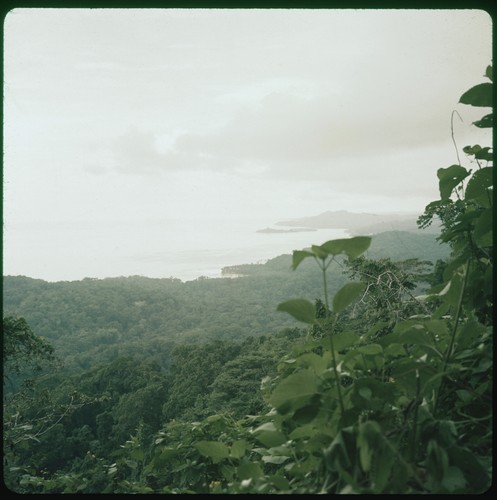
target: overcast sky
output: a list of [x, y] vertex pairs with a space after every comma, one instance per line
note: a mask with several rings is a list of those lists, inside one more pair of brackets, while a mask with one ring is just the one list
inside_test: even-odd
[[[269, 226], [277, 220], [343, 209], [358, 212], [419, 212], [438, 195], [436, 170], [457, 162], [451, 135], [451, 112], [457, 109], [463, 119], [454, 118], [454, 136], [460, 148], [471, 142], [471, 122], [483, 113], [457, 103], [462, 92], [481, 81], [492, 56], [491, 19], [483, 10], [280, 10], [150, 9], [126, 10], [72, 9], [14, 9], [5, 17], [4, 89], [4, 225], [7, 250], [13, 251], [16, 227], [44, 223], [169, 219], [266, 218]], [[482, 143], [485, 131], [476, 131], [477, 141]]]

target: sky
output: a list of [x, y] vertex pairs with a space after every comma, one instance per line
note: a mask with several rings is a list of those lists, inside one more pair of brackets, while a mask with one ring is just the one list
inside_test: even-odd
[[[458, 162], [450, 129], [459, 148], [474, 142], [490, 144], [491, 135], [470, 125], [483, 111], [457, 103], [465, 90], [484, 81], [485, 68], [492, 62], [491, 17], [482, 10], [183, 9], [18, 9], [8, 12], [4, 24], [4, 133], [3, 170], [4, 274], [38, 273], [34, 264], [42, 249], [55, 252], [68, 235], [67, 228], [101, 231], [111, 226], [139, 225], [143, 229], [162, 220], [203, 224], [210, 220], [238, 223], [254, 219], [267, 226], [281, 220], [313, 215], [329, 210], [377, 213], [400, 212], [421, 214], [426, 204], [438, 197], [436, 170]], [[85, 252], [84, 237], [77, 244], [81, 254]], [[49, 279], [51, 271], [45, 267], [42, 277]], [[63, 259], [78, 259], [77, 251]], [[130, 227], [128, 238], [136, 240]]]

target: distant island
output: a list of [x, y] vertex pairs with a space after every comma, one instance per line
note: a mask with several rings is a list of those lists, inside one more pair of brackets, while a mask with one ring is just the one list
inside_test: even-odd
[[[394, 230], [411, 231], [419, 231], [417, 224], [418, 214], [412, 214], [390, 213], [386, 214], [354, 213], [341, 210], [339, 211], [327, 211], [318, 215], [276, 222], [276, 225], [292, 227], [294, 226], [318, 229], [345, 229], [349, 233], [353, 235], [362, 234], [373, 234], [381, 232]], [[428, 232], [439, 232], [439, 225], [434, 221], [433, 225], [423, 231]]]
[[317, 231], [317, 229], [315, 228], [307, 228], [303, 227], [287, 229], [277, 229], [268, 227], [266, 228], [255, 231], [258, 233], [285, 233], [306, 232], [310, 232]]

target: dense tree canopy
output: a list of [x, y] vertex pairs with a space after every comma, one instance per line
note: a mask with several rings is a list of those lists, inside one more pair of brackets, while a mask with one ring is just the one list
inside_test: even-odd
[[43, 338], [34, 334], [27, 322], [23, 317], [8, 316], [3, 316], [3, 363], [4, 377], [8, 378], [14, 374], [18, 375], [22, 373], [41, 370], [44, 364], [49, 363], [54, 361], [54, 347]]

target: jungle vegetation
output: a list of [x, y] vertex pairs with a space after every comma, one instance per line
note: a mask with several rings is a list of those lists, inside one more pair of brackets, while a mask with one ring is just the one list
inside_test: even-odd
[[[191, 282], [136, 277], [51, 283], [24, 277], [4, 276], [3, 360], [4, 364], [4, 483], [17, 493], [248, 493], [303, 494], [334, 493], [377, 494], [479, 494], [489, 489], [492, 480], [493, 260], [493, 148], [476, 144], [462, 147], [464, 167], [460, 161], [436, 171], [440, 197], [427, 205], [417, 222], [421, 229], [437, 221], [441, 226], [439, 236], [410, 234], [410, 245], [396, 233], [357, 236], [316, 244], [258, 265], [249, 264], [225, 270], [243, 277], [218, 279], [201, 278]], [[481, 108], [492, 108], [492, 66], [485, 69], [485, 80], [462, 94], [460, 103]], [[494, 116], [488, 112], [473, 126], [491, 129]]]

